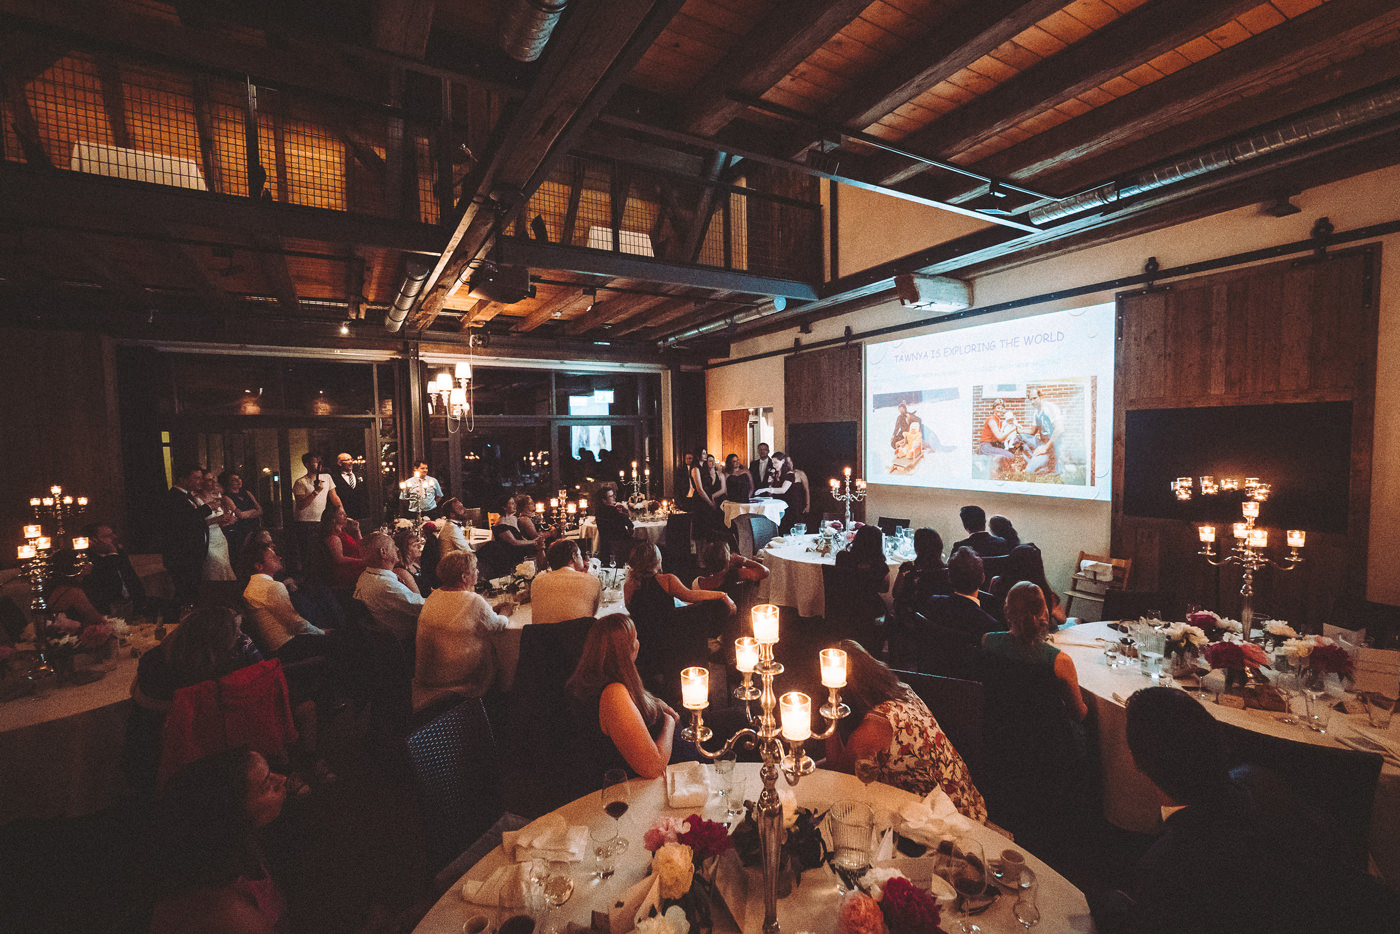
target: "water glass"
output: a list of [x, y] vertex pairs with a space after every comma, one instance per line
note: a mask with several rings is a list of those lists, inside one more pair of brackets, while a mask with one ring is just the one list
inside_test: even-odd
[[1388, 730], [1398, 699], [1372, 693], [1361, 694], [1366, 709], [1368, 718], [1372, 726], [1379, 730]]
[[609, 819], [594, 821], [590, 826], [590, 834], [595, 860], [595, 877], [603, 880], [613, 877], [616, 868], [617, 844], [619, 837], [617, 823]]
[[1120, 651], [1120, 644], [1116, 641], [1108, 641], [1105, 646], [1104, 653], [1106, 667], [1115, 668], [1119, 665]]
[[1307, 714], [1304, 723], [1309, 729], [1319, 733], [1326, 733], [1332, 713], [1332, 706], [1337, 700], [1328, 693], [1316, 694], [1310, 691], [1307, 694]]
[[717, 795], [724, 806], [726, 818], [732, 818], [743, 811], [742, 800], [735, 804], [735, 769], [736, 761], [731, 755], [714, 760], [714, 766], [717, 788]]
[[803, 523], [796, 523], [791, 526], [790, 534], [794, 536], [801, 536], [807, 534], [807, 526]]
[[1037, 889], [1035, 873], [1029, 868], [1023, 868], [1020, 874], [1016, 900], [1013, 906], [1013, 915], [1022, 926], [1029, 929], [1039, 922], [1041, 916], [1037, 904]]
[[834, 850], [833, 867], [841, 881], [842, 894], [855, 888], [855, 883], [870, 868], [874, 819], [872, 806], [860, 801], [844, 800], [834, 803], [829, 812]]

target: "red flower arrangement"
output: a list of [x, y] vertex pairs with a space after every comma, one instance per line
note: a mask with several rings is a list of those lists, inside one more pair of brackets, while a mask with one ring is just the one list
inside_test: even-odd
[[1242, 671], [1268, 666], [1268, 658], [1261, 647], [1252, 643], [1218, 642], [1208, 646], [1204, 653], [1207, 662], [1212, 669], [1223, 669], [1229, 671]]
[[692, 814], [685, 820], [690, 829], [677, 835], [677, 842], [691, 846], [696, 864], [713, 856], [717, 856], [731, 848], [732, 842], [728, 828], [723, 824], [703, 819], [697, 814]]
[[1348, 677], [1352, 676], [1354, 665], [1349, 653], [1339, 645], [1317, 645], [1307, 657], [1306, 661], [1309, 666], [1318, 671], [1337, 674]]
[[940, 909], [937, 902], [930, 894], [915, 887], [906, 877], [894, 877], [884, 885], [881, 906], [886, 924], [890, 931], [899, 934], [934, 934], [942, 931], [940, 924]]

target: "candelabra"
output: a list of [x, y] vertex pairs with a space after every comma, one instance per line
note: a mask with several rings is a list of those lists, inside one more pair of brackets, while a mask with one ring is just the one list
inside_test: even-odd
[[[760, 774], [763, 784], [756, 807], [761, 848], [765, 913], [763, 934], [777, 934], [780, 930], [776, 911], [778, 874], [781, 845], [782, 809], [776, 785], [780, 773], [790, 786], [815, 770], [815, 762], [802, 751], [807, 740], [831, 737], [839, 720], [851, 712], [840, 700], [840, 689], [846, 685], [846, 653], [836, 648], [821, 651], [822, 684], [829, 689], [829, 700], [819, 711], [828, 722], [824, 731], [814, 734], [811, 728], [811, 698], [800, 692], [789, 692], [776, 699], [772, 681], [785, 667], [774, 660], [774, 646], [778, 640], [779, 612], [777, 605], [759, 605], [752, 610], [753, 636], [736, 639], [736, 666], [744, 679], [733, 695], [744, 702], [749, 726], [733, 734], [718, 751], [711, 752], [702, 745], [714, 735], [703, 723], [703, 711], [709, 704], [708, 670], [703, 667], [688, 667], [681, 672], [683, 706], [691, 712], [691, 723], [681, 733], [710, 761], [730, 755], [741, 741], [757, 746], [762, 762]], [[751, 706], [753, 699], [760, 702], [760, 715], [755, 719]], [[755, 672], [762, 678], [761, 690], [752, 683]], [[775, 710], [780, 710], [780, 720], [774, 717]]]
[[624, 489], [630, 487], [631, 491], [627, 498], [627, 503], [634, 504], [650, 501], [650, 467], [645, 465], [639, 476], [638, 463], [634, 459], [631, 463], [631, 479], [627, 479], [627, 470], [619, 471], [619, 494]]
[[834, 478], [830, 480], [831, 494], [835, 500], [843, 503], [845, 508], [845, 522], [843, 527], [846, 531], [850, 531], [852, 520], [852, 503], [863, 501], [866, 496], [866, 482], [862, 479], [852, 480], [852, 470], [847, 466], [844, 470], [844, 479], [839, 482]]
[[[23, 526], [24, 542], [16, 550], [21, 571], [31, 588], [30, 608], [41, 671], [52, 673], [47, 632], [49, 608], [45, 597], [53, 571], [54, 542], [65, 537], [64, 520], [79, 517], [86, 510], [88, 497], [65, 495], [59, 485], [50, 488], [50, 496], [31, 498], [30, 505], [38, 521]], [[76, 570], [80, 575], [90, 568], [87, 555], [89, 540], [82, 536], [71, 539], [76, 556]], [[54, 537], [43, 535], [43, 523], [45, 519], [52, 521], [57, 529]]]
[[[1217, 528], [1207, 523], [1198, 527], [1198, 535], [1202, 546], [1198, 554], [1216, 568], [1230, 563], [1239, 565], [1242, 573], [1241, 600], [1241, 618], [1242, 638], [1247, 642], [1251, 634], [1253, 615], [1252, 605], [1254, 572], [1264, 567], [1271, 566], [1283, 571], [1294, 570], [1303, 560], [1299, 553], [1305, 543], [1306, 533], [1302, 530], [1287, 530], [1286, 537], [1289, 554], [1281, 561], [1273, 560], [1263, 552], [1268, 546], [1268, 530], [1254, 525], [1260, 514], [1260, 504], [1271, 496], [1271, 485], [1250, 476], [1243, 484], [1247, 499], [1241, 504], [1243, 521], [1232, 524], [1233, 545], [1230, 554], [1217, 555], [1215, 547]], [[1200, 480], [1201, 492], [1206, 495], [1240, 488], [1239, 480], [1224, 477], [1217, 483], [1212, 476], [1202, 476]], [[1192, 478], [1185, 477], [1174, 480], [1172, 487], [1178, 499], [1189, 500], [1192, 494]]]
[[84, 496], [75, 497], [63, 493], [62, 486], [54, 485], [49, 490], [50, 495], [46, 497], [35, 497], [30, 499], [29, 503], [34, 512], [35, 519], [41, 523], [46, 519], [52, 520], [56, 526], [56, 538], [61, 539], [65, 537], [64, 523], [66, 519], [79, 517], [85, 510], [88, 504], [88, 498]]

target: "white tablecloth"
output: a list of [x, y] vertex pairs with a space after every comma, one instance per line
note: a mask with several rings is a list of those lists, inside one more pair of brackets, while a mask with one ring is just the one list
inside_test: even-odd
[[[823, 556], [806, 550], [816, 541], [817, 535], [798, 536], [788, 536], [781, 541], [776, 541], [760, 551], [759, 558], [770, 570], [769, 578], [759, 584], [759, 599], [767, 602], [796, 608], [801, 617], [824, 616], [825, 606], [822, 565], [835, 565], [834, 555]], [[902, 559], [888, 559], [891, 585]], [[888, 606], [891, 599], [889, 590], [883, 595]]]
[[726, 500], [721, 501], [725, 527], [731, 527], [734, 519], [741, 515], [748, 514], [756, 514], [764, 516], [770, 520], [777, 526], [781, 526], [782, 518], [788, 505], [782, 500], [769, 498], [757, 498], [743, 503]]
[[[1150, 781], [1134, 766], [1126, 743], [1126, 715], [1124, 703], [1113, 698], [1116, 693], [1124, 702], [1135, 691], [1154, 683], [1142, 673], [1136, 659], [1112, 669], [1106, 666], [1101, 644], [1087, 645], [1100, 637], [1123, 637], [1106, 622], [1094, 622], [1063, 628], [1050, 639], [1074, 660], [1085, 703], [1095, 708], [1099, 724], [1105, 817], [1116, 826], [1143, 833], [1155, 832], [1160, 823], [1159, 805]], [[1335, 736], [1356, 733], [1358, 725], [1370, 730], [1365, 714], [1345, 715], [1334, 711], [1327, 734], [1320, 734], [1298, 726], [1279, 723], [1277, 712], [1225, 707], [1206, 699], [1204, 705], [1219, 721], [1303, 743], [1344, 748]], [[1400, 767], [1386, 763], [1381, 772], [1373, 807], [1371, 835], [1372, 854], [1384, 877], [1394, 884], [1400, 880]], [[1394, 745], [1400, 745], [1400, 717], [1392, 721], [1388, 739]]]
[[[642, 844], [644, 833], [660, 815], [684, 817], [700, 809], [710, 820], [721, 817], [715, 797], [704, 809], [666, 807], [664, 779], [634, 779], [631, 783], [630, 808], [619, 823], [621, 832], [631, 844], [617, 859], [617, 874], [603, 882], [592, 876], [592, 858], [574, 864], [574, 891], [569, 901], [556, 911], [561, 930], [567, 921], [589, 927], [593, 909], [603, 910], [647, 875], [650, 856]], [[913, 795], [878, 782], [865, 787], [852, 776], [821, 770], [803, 778], [794, 789], [797, 805], [824, 811], [833, 801], [846, 798], [865, 800], [875, 808], [878, 820], [888, 827], [888, 814], [915, 800]], [[825, 868], [807, 872], [788, 898], [778, 900], [778, 919], [784, 931], [836, 934], [836, 878]], [[1057, 872], [1027, 852], [1026, 863], [1036, 872], [1044, 932], [1092, 932], [1094, 928], [1084, 896]], [[463, 901], [460, 881], [486, 879], [507, 860], [499, 846], [455, 883], [415, 928], [415, 934], [459, 934], [466, 919], [475, 914], [495, 915], [491, 909]], [[1023, 930], [1012, 916], [1012, 898], [1003, 896], [975, 920], [987, 934], [1009, 934]], [[600, 795], [595, 793], [565, 805], [556, 812], [572, 826], [610, 820], [602, 812]], [[737, 913], [762, 919], [762, 891], [757, 868], [749, 871], [748, 898]], [[736, 766], [736, 780], [742, 780], [744, 796], [752, 800], [761, 788], [758, 763], [741, 763]], [[979, 825], [974, 832], [989, 857], [1015, 845], [994, 831]], [[713, 921], [716, 932], [732, 932], [741, 929], [729, 912], [716, 904]], [[743, 931], [758, 931], [757, 925], [745, 924]]]
[[[634, 538], [638, 540], [645, 540], [657, 545], [664, 543], [664, 534], [667, 522], [665, 518], [634, 521]], [[586, 541], [590, 551], [596, 553], [598, 549], [598, 532], [596, 524], [596, 519], [592, 516], [586, 516], [579, 523], [579, 536]]]

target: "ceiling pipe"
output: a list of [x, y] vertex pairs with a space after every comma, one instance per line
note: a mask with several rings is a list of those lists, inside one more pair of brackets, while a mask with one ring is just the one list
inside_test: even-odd
[[525, 63], [536, 61], [542, 53], [558, 21], [568, 4], [568, 0], [505, 0], [499, 22], [499, 39], [501, 47], [510, 57]]
[[428, 267], [415, 261], [409, 260], [406, 265], [405, 275], [392, 304], [386, 313], [385, 328], [389, 333], [398, 333], [422, 290], [430, 272]]
[[1269, 128], [1216, 146], [1194, 155], [1148, 168], [1129, 176], [1030, 210], [1027, 218], [1034, 224], [1052, 223], [1082, 212], [1110, 205], [1121, 200], [1268, 156], [1385, 117], [1400, 108], [1400, 85], [1393, 83], [1382, 89], [1371, 91], [1344, 103], [1334, 104], [1278, 123]]
[[784, 311], [788, 305], [784, 297], [775, 298], [694, 327], [670, 336], [659, 343], [659, 348], [664, 349], [711, 334], [745, 325]]

